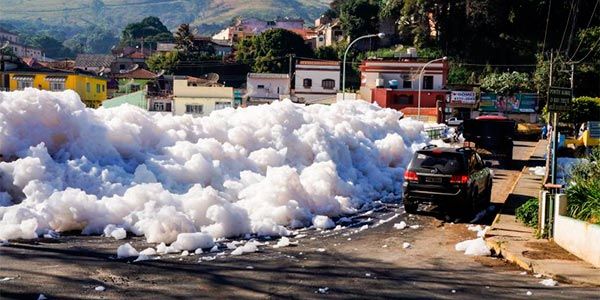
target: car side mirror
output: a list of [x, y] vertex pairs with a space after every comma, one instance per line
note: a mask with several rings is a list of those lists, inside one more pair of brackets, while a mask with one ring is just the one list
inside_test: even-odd
[[492, 162], [488, 161], [485, 161], [485, 167], [491, 168], [492, 166]]

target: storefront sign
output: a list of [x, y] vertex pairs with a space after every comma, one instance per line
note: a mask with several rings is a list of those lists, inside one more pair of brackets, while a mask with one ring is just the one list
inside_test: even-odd
[[476, 101], [476, 96], [475, 92], [469, 91], [452, 91], [451, 94], [450, 102], [455, 103], [474, 104]]

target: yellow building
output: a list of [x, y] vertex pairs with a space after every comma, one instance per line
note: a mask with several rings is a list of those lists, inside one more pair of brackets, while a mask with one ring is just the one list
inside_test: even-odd
[[9, 72], [9, 87], [11, 91], [22, 90], [27, 87], [31, 87], [43, 90], [54, 91], [72, 90], [78, 93], [82, 101], [87, 107], [98, 108], [107, 97], [107, 79], [90, 74], [74, 71], [67, 71], [42, 68], [38, 69], [29, 69], [22, 71], [13, 70]]
[[175, 76], [173, 86], [173, 93], [174, 107], [173, 111], [175, 115], [191, 114], [197, 116], [204, 116], [208, 115], [213, 111], [233, 106], [234, 94], [233, 87], [224, 87], [201, 79], [183, 76]]

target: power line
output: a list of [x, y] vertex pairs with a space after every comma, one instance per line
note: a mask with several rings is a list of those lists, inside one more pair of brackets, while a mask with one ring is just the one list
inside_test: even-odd
[[[595, 12], [600, 2], [600, 0], [597, 0], [593, 10], [588, 21], [587, 26], [586, 24], [586, 29], [590, 28], [591, 23], [595, 14]], [[579, 42], [578, 47], [577, 45], [575, 52], [574, 50], [573, 55], [570, 59], [569, 57], [569, 61], [572, 61], [574, 57], [575, 57], [583, 42], [583, 40], [582, 38]]]
[[583, 58], [579, 60], [574, 62], [572, 61], [568, 62], [571, 64], [578, 64], [585, 60], [594, 50], [594, 49], [598, 44], [600, 41], [600, 36], [596, 41], [590, 48], [590, 49], [586, 55]]
[[543, 41], [542, 54], [545, 50], [546, 41], [547, 37], [547, 34], [549, 26], [550, 14], [551, 10], [552, 0], [550, 0], [549, 3], [547, 15], [545, 28], [544, 39]]
[[576, 0], [571, 0], [571, 6], [567, 20], [565, 24], [565, 27], [563, 31], [563, 35], [562, 35], [560, 44], [558, 50], [559, 54], [561, 51], [565, 36], [566, 36], [566, 32], [569, 26], [570, 18], [571, 20], [571, 15], [573, 14], [574, 6], [574, 1]]

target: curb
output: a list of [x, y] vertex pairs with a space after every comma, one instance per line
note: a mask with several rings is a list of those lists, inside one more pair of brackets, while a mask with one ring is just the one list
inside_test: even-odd
[[[486, 245], [492, 249], [496, 254], [500, 256], [504, 259], [515, 264], [524, 269], [531, 272], [535, 272], [532, 264], [523, 259], [517, 255], [506, 249], [502, 242], [495, 241], [490, 238], [485, 240]], [[542, 274], [545, 275], [547, 274]]]
[[[565, 276], [559, 274], [555, 274], [545, 271], [544, 268], [539, 268], [530, 260], [508, 249], [507, 245], [511, 241], [499, 241], [492, 236], [483, 236], [487, 246], [492, 249], [495, 254], [527, 271], [545, 276], [564, 283], [577, 283], [599, 285], [596, 283], [573, 280]], [[517, 185], [526, 171], [525, 166], [519, 174], [512, 187], [511, 187], [509, 195], [513, 193]], [[490, 227], [490, 230], [498, 223], [501, 217], [503, 211], [499, 211], [494, 219]], [[538, 142], [529, 155], [529, 159], [534, 154], [536, 149], [541, 141]]]

